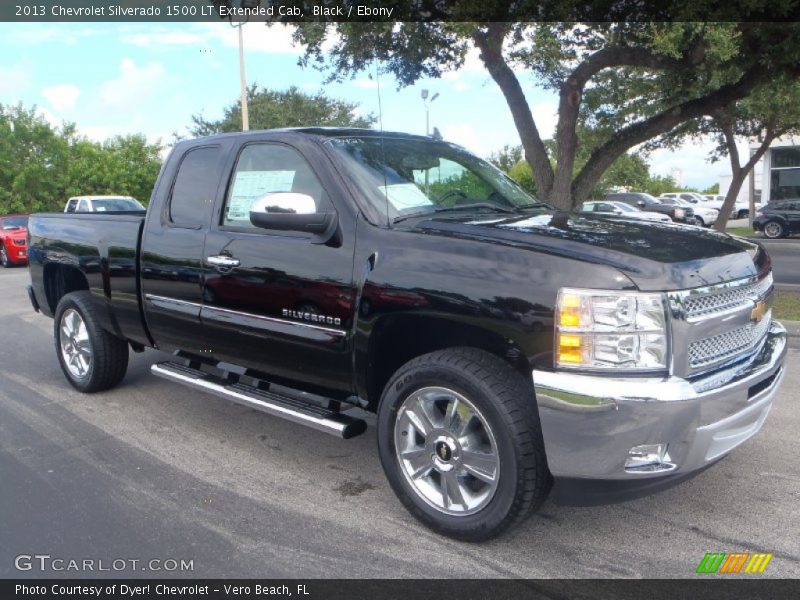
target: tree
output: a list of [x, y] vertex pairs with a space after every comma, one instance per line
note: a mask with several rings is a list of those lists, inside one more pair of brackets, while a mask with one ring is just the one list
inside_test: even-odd
[[[649, 166], [643, 157], [635, 153], [625, 153], [618, 158], [605, 173], [591, 193], [590, 197], [600, 197], [618, 188], [640, 191], [646, 191], [651, 182], [651, 178], [649, 174]], [[523, 152], [521, 146], [512, 147], [507, 145], [490, 156], [489, 160], [505, 171], [527, 191], [537, 196], [536, 185], [530, 165], [522, 158]], [[551, 164], [554, 164], [554, 156], [557, 148], [554, 140], [545, 140], [545, 144]], [[576, 169], [580, 168], [588, 158], [588, 154], [579, 152], [576, 161]], [[591, 138], [591, 133], [584, 131], [583, 135], [587, 138]]]
[[75, 125], [67, 123], [55, 128], [38, 114], [36, 108], [27, 109], [21, 106], [0, 106], [0, 214], [63, 210], [67, 197], [85, 194], [110, 194], [131, 195], [147, 203], [161, 165], [160, 145], [148, 143], [143, 135], [118, 136], [101, 144], [80, 136]]
[[[703, 120], [698, 127], [698, 132], [715, 135], [717, 146], [711, 160], [717, 160], [726, 155], [731, 165], [732, 179], [715, 226], [718, 231], [724, 231], [743, 183], [748, 175], [763, 156], [774, 140], [782, 136], [800, 133], [800, 86], [795, 79], [783, 78], [773, 81], [749, 97], [713, 111], [711, 118]], [[744, 137], [749, 140], [757, 140], [758, 144], [743, 165], [736, 144], [736, 137]], [[751, 200], [751, 219], [754, 207]]]
[[[505, 97], [541, 198], [567, 210], [586, 199], [608, 169], [620, 156], [644, 143], [653, 144], [680, 125], [747, 97], [759, 85], [783, 73], [800, 73], [800, 28], [799, 24], [761, 23], [644, 22], [587, 24], [571, 22], [526, 23], [516, 10], [531, 8], [530, 3], [486, 3], [484, 10], [492, 13], [492, 23], [441, 22], [304, 23], [296, 25], [295, 39], [306, 47], [303, 64], [313, 62], [331, 72], [331, 79], [342, 80], [379, 62], [384, 70], [394, 75], [402, 87], [425, 77], [437, 77], [462, 65], [470, 49], [478, 49], [482, 63]], [[522, 72], [532, 73], [540, 84], [559, 93], [555, 162], [553, 166], [523, 90]], [[472, 15], [475, 2], [456, 0], [450, 14]], [[579, 135], [580, 127], [587, 127], [597, 135], [588, 145]], [[557, 13], [559, 2], [541, 2], [542, 14]], [[578, 151], [588, 151], [586, 163], [576, 170]], [[754, 0], [750, 10], [765, 12], [766, 2]]]
[[523, 151], [521, 146], [505, 145], [499, 150], [493, 153], [488, 157], [488, 161], [500, 169], [508, 173], [514, 165], [523, 160]]
[[[250, 125], [251, 129], [267, 129], [305, 126], [370, 127], [375, 121], [375, 117], [371, 114], [363, 116], [357, 114], [358, 104], [330, 98], [323, 92], [308, 95], [293, 86], [284, 91], [279, 91], [259, 88], [254, 84], [247, 88], [247, 96]], [[201, 115], [192, 116], [192, 126], [188, 127], [193, 136], [204, 136], [223, 132], [242, 131], [241, 104], [237, 99], [225, 108], [221, 119], [214, 121], [207, 120]]]

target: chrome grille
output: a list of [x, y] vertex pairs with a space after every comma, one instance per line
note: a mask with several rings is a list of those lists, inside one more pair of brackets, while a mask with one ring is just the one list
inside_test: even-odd
[[709, 317], [716, 314], [752, 305], [753, 301], [765, 297], [773, 285], [773, 278], [771, 273], [760, 281], [734, 287], [730, 287], [715, 291], [693, 295], [689, 295], [683, 299], [684, 309], [687, 319], [692, 320], [702, 317]]
[[756, 347], [766, 334], [769, 328], [771, 320], [771, 312], [770, 310], [760, 322], [746, 325], [718, 335], [693, 342], [689, 346], [688, 350], [689, 366], [694, 369], [735, 357], [738, 354], [743, 354]]

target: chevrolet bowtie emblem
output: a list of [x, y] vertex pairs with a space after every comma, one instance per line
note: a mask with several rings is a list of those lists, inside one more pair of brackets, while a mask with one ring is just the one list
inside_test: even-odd
[[752, 309], [750, 317], [752, 321], [756, 322], [760, 322], [766, 314], [767, 310], [767, 306], [765, 302], [761, 301], [757, 301], [754, 308]]

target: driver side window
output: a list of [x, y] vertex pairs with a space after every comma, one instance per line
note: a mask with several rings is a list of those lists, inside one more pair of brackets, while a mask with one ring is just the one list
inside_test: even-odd
[[314, 200], [317, 212], [328, 210], [331, 205], [320, 182], [305, 159], [295, 150], [284, 145], [261, 143], [247, 145], [240, 154], [226, 200], [222, 220], [223, 227], [255, 228], [250, 221], [250, 207], [257, 200], [269, 193], [290, 192], [305, 194]]

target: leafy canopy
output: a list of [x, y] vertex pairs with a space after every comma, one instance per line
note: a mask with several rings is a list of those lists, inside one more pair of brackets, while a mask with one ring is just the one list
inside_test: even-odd
[[[358, 104], [331, 98], [321, 91], [313, 94], [305, 93], [293, 86], [284, 91], [270, 90], [253, 84], [247, 88], [247, 97], [250, 129], [269, 129], [287, 127], [312, 126], [369, 127], [376, 121], [373, 115], [361, 115], [357, 112]], [[226, 107], [220, 120], [207, 120], [201, 115], [192, 115], [192, 125], [188, 128], [193, 136], [202, 136], [225, 132], [242, 131], [241, 103], [238, 99]]]

